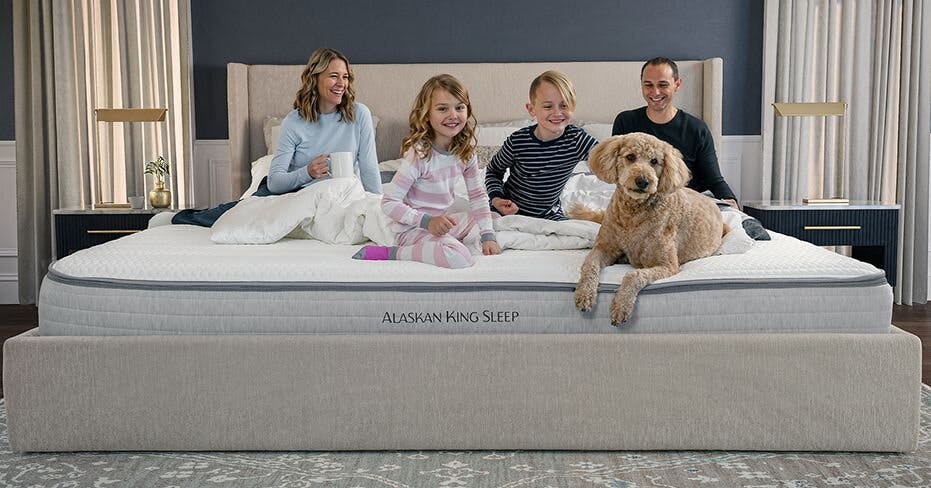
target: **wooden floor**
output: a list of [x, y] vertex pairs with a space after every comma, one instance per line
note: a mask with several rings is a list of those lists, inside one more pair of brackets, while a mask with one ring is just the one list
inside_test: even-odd
[[[931, 305], [927, 304], [912, 306], [894, 306], [892, 323], [897, 326], [918, 336], [922, 342], [922, 378], [924, 383], [931, 384]], [[35, 306], [27, 305], [0, 305], [0, 343], [13, 336], [35, 327], [37, 323], [37, 310]], [[0, 398], [2, 398], [2, 380], [0, 380]], [[0, 364], [2, 364], [2, 351], [0, 351]]]

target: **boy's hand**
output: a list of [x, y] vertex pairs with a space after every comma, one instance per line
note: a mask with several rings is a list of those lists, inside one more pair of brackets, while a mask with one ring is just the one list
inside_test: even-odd
[[483, 241], [482, 244], [483, 255], [495, 255], [500, 254], [501, 250], [500, 247], [496, 241]]
[[510, 200], [498, 197], [494, 197], [491, 201], [492, 205], [496, 208], [501, 215], [509, 215], [516, 214], [518, 210], [518, 206]]
[[441, 215], [439, 216], [431, 217], [428, 222], [427, 229], [431, 234], [438, 237], [446, 234], [458, 223], [451, 217], [447, 215]]
[[740, 210], [739, 206], [736, 200], [732, 199], [722, 199], [722, 201], [726, 203], [732, 207], [738, 210]]

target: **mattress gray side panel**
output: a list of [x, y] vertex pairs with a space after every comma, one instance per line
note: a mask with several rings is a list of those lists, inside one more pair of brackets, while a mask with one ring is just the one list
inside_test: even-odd
[[239, 291], [146, 289], [78, 285], [45, 278], [40, 295], [39, 328], [42, 335], [116, 335], [313, 334], [460, 333], [650, 333], [842, 332], [859, 333], [888, 332], [891, 321], [892, 292], [888, 284], [865, 283], [858, 286], [807, 286], [736, 289], [698, 289], [690, 291], [641, 294], [630, 322], [619, 328], [610, 326], [609, 311], [612, 293], [609, 289], [599, 293], [598, 303], [590, 313], [575, 310], [572, 291], [559, 289], [530, 291], [500, 289], [413, 292], [395, 289], [319, 290]]

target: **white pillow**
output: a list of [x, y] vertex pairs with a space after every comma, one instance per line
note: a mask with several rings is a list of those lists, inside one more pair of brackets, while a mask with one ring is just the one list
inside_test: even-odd
[[249, 188], [239, 197], [242, 199], [252, 195], [256, 191], [257, 191], [261, 181], [268, 174], [273, 157], [273, 155], [268, 154], [253, 162], [251, 168], [251, 182]]
[[378, 163], [379, 169], [381, 171], [397, 171], [401, 166], [404, 161], [403, 159], [396, 159], [392, 160], [383, 161]]
[[476, 129], [477, 146], [501, 146], [507, 138], [510, 135], [517, 130], [531, 125], [536, 122], [532, 119], [525, 119], [499, 123], [479, 124]]
[[584, 125], [583, 129], [591, 135], [600, 142], [601, 141], [611, 136], [613, 128], [613, 124], [597, 123], [588, 123]]
[[574, 174], [588, 174], [592, 173], [592, 172], [588, 164], [587, 160], [582, 160], [577, 163], [572, 172]]
[[[282, 119], [281, 117], [266, 117], [263, 124], [263, 130], [264, 138], [267, 150], [266, 154], [274, 154], [280, 134]], [[372, 113], [373, 132], [377, 130], [380, 119]]]
[[265, 154], [273, 154], [277, 146], [277, 141], [280, 134], [280, 128], [282, 121], [282, 117], [266, 117], [263, 124], [263, 130], [264, 138], [267, 150]]

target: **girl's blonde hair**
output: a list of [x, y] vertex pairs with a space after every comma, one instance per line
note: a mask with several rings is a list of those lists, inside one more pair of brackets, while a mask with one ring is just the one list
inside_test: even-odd
[[574, 111], [576, 104], [576, 93], [573, 85], [566, 75], [558, 71], [553, 70], [549, 70], [536, 77], [531, 83], [529, 93], [531, 103], [534, 101], [537, 88], [544, 82], [548, 83], [556, 87], [570, 111]]
[[455, 155], [465, 164], [471, 160], [477, 142], [475, 132], [477, 121], [473, 112], [468, 92], [462, 83], [452, 75], [442, 74], [433, 77], [425, 82], [415, 100], [409, 116], [410, 133], [402, 140], [401, 149], [402, 156], [411, 148], [419, 158], [428, 158], [432, 153], [432, 144], [435, 137], [435, 133], [429, 121], [429, 115], [431, 107], [433, 93], [438, 89], [444, 90], [466, 105], [468, 113], [464, 128], [453, 138], [450, 148], [450, 152]]
[[320, 113], [318, 105], [320, 97], [318, 90], [318, 76], [325, 72], [330, 62], [337, 59], [343, 61], [346, 65], [349, 76], [349, 82], [346, 88], [341, 101], [337, 108], [341, 115], [342, 120], [350, 123], [354, 121], [354, 104], [355, 94], [353, 85], [354, 77], [349, 61], [342, 53], [330, 48], [319, 48], [311, 54], [307, 64], [301, 75], [301, 86], [296, 94], [293, 107], [298, 110], [300, 117], [311, 122], [317, 122]]

